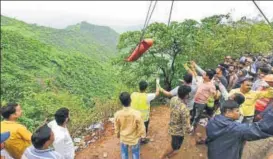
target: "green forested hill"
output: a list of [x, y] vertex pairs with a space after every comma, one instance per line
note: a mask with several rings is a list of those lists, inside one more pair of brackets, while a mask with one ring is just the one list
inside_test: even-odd
[[60, 107], [66, 106], [73, 110], [72, 116], [74, 124], [79, 127], [83, 124], [88, 124], [87, 120], [92, 120], [93, 107], [99, 107], [96, 99], [111, 101], [123, 88], [108, 61], [108, 59], [116, 54], [115, 47], [118, 35], [109, 28], [96, 26], [85, 23], [75, 25], [63, 30], [49, 28], [32, 25], [13, 19], [1, 16], [2, 21], [1, 26], [1, 103], [12, 101], [18, 102], [22, 105], [25, 114], [21, 121], [31, 129], [35, 128], [46, 118], [51, 116]]
[[71, 26], [70, 26], [65, 29], [57, 29], [34, 25], [36, 24], [30, 24], [7, 17], [1, 15], [1, 29], [6, 30], [11, 30], [23, 35], [23, 36], [28, 37], [34, 38], [46, 44], [49, 44], [53, 46], [57, 49], [69, 53], [78, 52], [86, 54], [91, 56], [95, 59], [98, 59], [104, 61], [108, 59], [109, 57], [113, 57], [116, 53], [116, 46], [118, 39], [118, 35], [115, 31], [108, 27], [94, 25], [84, 22]]

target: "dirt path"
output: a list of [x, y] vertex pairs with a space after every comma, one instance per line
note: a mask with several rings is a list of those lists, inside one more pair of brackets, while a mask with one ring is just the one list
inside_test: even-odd
[[[160, 155], [166, 148], [170, 142], [170, 138], [168, 135], [169, 110], [167, 106], [165, 106], [156, 107], [152, 108], [151, 112], [151, 116], [148, 135], [153, 141], [141, 147], [141, 159], [158, 159]], [[119, 141], [114, 134], [114, 128], [112, 123], [107, 123], [105, 127], [106, 128], [102, 138], [97, 142], [93, 144], [89, 145], [89, 147], [81, 151], [76, 154], [76, 159], [103, 159], [103, 153], [108, 153], [106, 158], [113, 159], [120, 159], [120, 152]], [[194, 137], [190, 136], [186, 136], [186, 137], [178, 155], [172, 158], [175, 159], [179, 159], [183, 158], [188, 159], [206, 159], [206, 153], [207, 149], [205, 145], [195, 145], [195, 141]], [[203, 132], [204, 131], [200, 126], [199, 131]]]

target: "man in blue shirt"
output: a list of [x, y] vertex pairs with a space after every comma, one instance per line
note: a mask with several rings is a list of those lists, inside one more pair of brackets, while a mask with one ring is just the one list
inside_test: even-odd
[[269, 137], [273, 135], [273, 107], [268, 110], [266, 114], [265, 113], [262, 120], [255, 123], [243, 123], [234, 122], [240, 117], [239, 104], [232, 100], [226, 100], [222, 105], [222, 114], [216, 116], [209, 121], [206, 129], [207, 133], [207, 141], [206, 141], [208, 148], [208, 159], [240, 159], [242, 154], [241, 155], [243, 145], [245, 141], [250, 141], [257, 140]]
[[45, 158], [64, 159], [64, 157], [62, 156], [57, 152], [50, 148], [48, 147], [51, 146], [53, 144], [54, 140], [54, 135], [52, 131], [47, 125], [44, 125], [38, 129], [32, 136], [31, 139], [33, 146], [28, 147], [25, 151], [23, 155], [22, 159], [26, 158], [29, 159], [38, 159]]

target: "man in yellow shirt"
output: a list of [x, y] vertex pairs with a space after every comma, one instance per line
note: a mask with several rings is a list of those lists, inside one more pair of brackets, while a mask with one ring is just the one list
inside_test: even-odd
[[21, 157], [27, 147], [31, 145], [31, 135], [32, 135], [30, 131], [28, 131], [26, 127], [18, 123], [17, 120], [22, 114], [22, 110], [20, 105], [16, 103], [10, 103], [6, 105], [8, 106], [2, 107], [1, 114], [5, 120], [1, 122], [1, 133], [9, 131], [10, 133], [10, 137], [5, 143], [5, 147], [9, 154], [15, 159], [21, 159]]
[[115, 113], [115, 121], [114, 119], [115, 133], [116, 133], [118, 138], [120, 138], [121, 146], [121, 158], [123, 159], [127, 159], [129, 158], [128, 149], [130, 146], [132, 149], [132, 153], [133, 159], [139, 159], [140, 157], [140, 143], [139, 141], [141, 137], [145, 137], [146, 133], [145, 132], [145, 128], [144, 123], [141, 117], [141, 113], [138, 111], [130, 107], [131, 103], [130, 93], [124, 92], [120, 94], [120, 100], [124, 108]]
[[251, 80], [247, 79], [245, 79], [241, 85], [241, 87], [237, 89], [234, 89], [230, 91], [229, 95], [232, 95], [236, 93], [239, 93], [245, 96], [245, 101], [240, 108], [241, 113], [243, 114], [244, 118], [242, 122], [245, 123], [252, 123], [254, 118], [255, 110], [255, 106], [256, 100], [260, 99], [261, 98], [272, 98], [273, 96], [273, 88], [271, 87], [269, 88], [265, 91], [255, 91], [251, 90], [252, 86], [252, 84]]

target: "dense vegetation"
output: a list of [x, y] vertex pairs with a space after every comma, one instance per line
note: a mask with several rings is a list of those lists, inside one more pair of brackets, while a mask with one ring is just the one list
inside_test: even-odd
[[271, 27], [263, 21], [248, 19], [244, 17], [237, 21], [235, 21], [228, 15], [216, 15], [202, 19], [201, 22], [191, 19], [186, 20], [182, 22], [172, 22], [169, 27], [163, 23], [154, 23], [148, 26], [146, 31], [145, 38], [150, 38], [154, 39], [154, 46], [150, 48], [148, 52], [143, 55], [136, 63], [126, 63], [123, 59], [127, 57], [129, 52], [136, 47], [136, 43], [138, 43], [141, 32], [139, 31], [132, 31], [121, 34], [119, 41], [118, 48], [121, 54], [114, 63], [120, 71], [121, 77], [124, 77], [123, 82], [130, 86], [134, 86], [139, 79], [147, 79], [153, 82], [156, 76], [160, 76], [162, 81], [161, 85], [169, 90], [179, 83], [178, 79], [181, 78], [185, 70], [183, 68], [183, 63], [190, 60], [194, 60], [204, 68], [213, 68], [223, 60], [225, 55], [230, 55], [236, 58], [245, 53], [250, 52], [256, 54], [262, 53], [263, 54], [272, 53], [273, 45], [273, 31]]
[[[60, 107], [66, 106], [72, 110], [72, 122], [75, 127], [85, 126], [91, 122], [97, 120], [95, 114], [101, 112], [97, 109], [103, 109], [107, 104], [108, 110], [118, 105], [115, 101], [117, 95], [123, 88], [109, 63], [109, 59], [117, 53], [115, 47], [117, 42], [118, 34], [109, 28], [91, 25], [85, 22], [60, 30], [32, 25], [13, 19], [7, 17], [1, 16], [1, 100], [2, 104], [11, 101], [19, 102], [22, 106], [24, 111], [22, 122], [28, 126], [32, 131], [47, 118], [52, 118], [53, 113]], [[108, 103], [99, 101], [106, 100], [106, 98]]]

